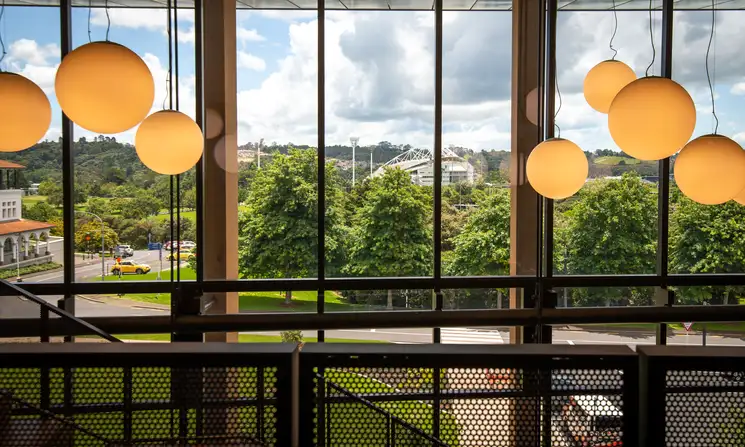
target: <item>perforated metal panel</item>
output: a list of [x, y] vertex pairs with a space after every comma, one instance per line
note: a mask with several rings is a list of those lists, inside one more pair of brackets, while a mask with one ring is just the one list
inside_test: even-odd
[[278, 445], [277, 421], [277, 367], [254, 368], [187, 368], [145, 367], [123, 368], [109, 367], [93, 368], [87, 367], [70, 369], [0, 368], [0, 388], [4, 404], [0, 405], [0, 434], [6, 445], [15, 447], [137, 445], [212, 445], [271, 446]]
[[613, 369], [556, 369], [551, 371], [528, 368], [446, 368], [439, 369], [382, 367], [368, 368], [339, 368], [316, 369], [315, 392], [315, 446], [411, 446], [426, 445], [469, 446], [535, 446], [547, 439], [552, 447], [569, 447], [620, 446], [624, 435], [623, 402], [624, 379], [622, 371]]
[[715, 447], [740, 447], [745, 445], [745, 373], [726, 371], [697, 371], [673, 370], [666, 373], [665, 416], [665, 445], [671, 447]]

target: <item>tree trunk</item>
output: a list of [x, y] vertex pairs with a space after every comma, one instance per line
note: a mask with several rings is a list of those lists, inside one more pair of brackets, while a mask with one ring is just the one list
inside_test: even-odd
[[387, 308], [388, 310], [392, 310], [393, 308], [393, 290], [388, 289], [387, 302]]
[[287, 290], [285, 296], [285, 303], [286, 305], [290, 305], [291, 304], [292, 296], [292, 292], [291, 290]]

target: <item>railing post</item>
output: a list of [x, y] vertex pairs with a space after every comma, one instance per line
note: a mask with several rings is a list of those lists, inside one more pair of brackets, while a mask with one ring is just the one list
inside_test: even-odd
[[132, 367], [123, 367], [123, 433], [125, 442], [130, 442], [132, 439], [132, 411], [133, 389]]
[[[42, 409], [49, 410], [50, 406], [50, 370], [47, 366], [40, 368], [40, 405]], [[40, 307], [40, 342], [45, 343], [49, 343], [50, 339], [49, 332], [49, 310], [45, 307]]]
[[40, 342], [44, 343], [48, 343], [50, 341], [49, 314], [49, 310], [45, 307], [41, 306], [40, 309]]
[[433, 368], [433, 413], [432, 436], [438, 439], [440, 438], [440, 426], [441, 404], [441, 368]]
[[[321, 414], [314, 414], [316, 396], [313, 390], [317, 387], [319, 395], [322, 384], [319, 382], [314, 384], [315, 376], [312, 365], [309, 365], [302, 355], [299, 355], [298, 382], [298, 442], [301, 447], [322, 446], [323, 444], [319, 433], [316, 444], [313, 442], [315, 437], [314, 434], [316, 427], [322, 426]], [[317, 416], [317, 423], [313, 422]]]
[[386, 434], [387, 438], [386, 447], [395, 447], [395, 426], [392, 418], [389, 413], [387, 416], [386, 429], [387, 427]]
[[265, 399], [264, 386], [265, 388], [264, 377], [264, 367], [260, 365], [257, 369], [257, 439], [263, 443], [265, 442], [264, 427], [265, 414], [264, 413]]

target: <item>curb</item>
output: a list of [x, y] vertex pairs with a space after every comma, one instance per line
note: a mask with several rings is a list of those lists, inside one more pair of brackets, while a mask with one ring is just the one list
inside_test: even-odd
[[104, 300], [83, 295], [77, 295], [77, 297], [93, 302], [103, 304], [109, 304], [113, 301], [121, 302], [124, 300], [134, 304], [129, 304], [125, 307], [140, 309], [154, 310], [165, 311], [169, 310], [167, 306], [158, 307], [154, 305], [147, 305], [147, 303], [139, 304], [140, 302], [137, 301], [124, 299], [110, 295], [104, 295], [110, 300]]

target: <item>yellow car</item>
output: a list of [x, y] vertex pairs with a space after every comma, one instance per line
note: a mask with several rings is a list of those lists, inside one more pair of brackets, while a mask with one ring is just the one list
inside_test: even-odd
[[196, 251], [190, 250], [186, 250], [182, 249], [179, 254], [174, 250], [173, 254], [169, 253], [166, 260], [175, 260], [177, 256], [182, 261], [187, 261], [192, 259], [196, 257]]
[[144, 274], [148, 273], [151, 269], [150, 265], [136, 263], [132, 261], [122, 261], [112, 266], [110, 270], [113, 275], [126, 274], [132, 273], [133, 274]]

